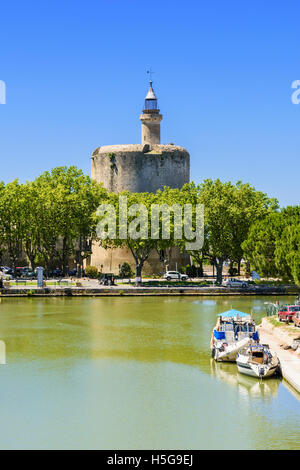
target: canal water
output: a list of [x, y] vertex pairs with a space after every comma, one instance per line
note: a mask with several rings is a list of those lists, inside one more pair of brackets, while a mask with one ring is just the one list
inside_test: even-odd
[[[239, 375], [234, 365], [213, 363], [209, 347], [211, 333], [217, 314], [232, 307], [253, 314], [257, 322], [265, 313], [264, 302], [275, 298], [259, 297], [200, 297], [181, 298], [169, 297], [155, 298], [122, 297], [118, 298], [37, 298], [1, 299], [0, 304], [0, 338], [6, 342], [7, 365], [0, 365], [0, 448], [81, 449], [300, 449], [300, 398], [283, 380], [271, 379], [261, 382], [253, 378]], [[294, 302], [294, 297], [280, 300]]]

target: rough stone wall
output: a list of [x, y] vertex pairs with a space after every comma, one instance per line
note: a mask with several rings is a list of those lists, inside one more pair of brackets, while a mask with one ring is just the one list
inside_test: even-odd
[[[125, 262], [129, 263], [133, 272], [135, 272], [136, 266], [132, 255], [129, 249], [125, 248], [108, 249], [106, 250], [95, 243], [93, 247], [93, 252], [91, 257], [86, 264], [90, 264], [97, 267], [101, 271], [105, 273], [110, 273], [119, 274], [120, 267]], [[155, 250], [152, 250], [147, 261], [145, 263], [143, 269], [143, 275], [151, 276], [154, 274], [163, 274], [164, 270], [164, 266], [160, 260], [158, 254]], [[190, 258], [186, 252], [181, 253], [177, 247], [173, 247], [169, 266], [168, 267], [169, 270], [176, 270], [185, 265], [190, 264]]]
[[[180, 188], [189, 181], [190, 173], [190, 158], [188, 152], [182, 147], [171, 145], [153, 145], [149, 146], [141, 145], [115, 145], [99, 147], [92, 153], [92, 166], [91, 175], [96, 181], [101, 182], [108, 191], [117, 193], [126, 190], [132, 192], [155, 192], [165, 186], [173, 188]], [[129, 250], [125, 249], [106, 250], [94, 244], [92, 255], [87, 264], [95, 265], [104, 272], [111, 272], [118, 274], [120, 266], [126, 261], [130, 263], [134, 272], [135, 268], [134, 260]], [[143, 275], [162, 273], [163, 268], [156, 251], [152, 251], [144, 266]], [[180, 253], [178, 248], [174, 247], [169, 268], [173, 270], [189, 263], [190, 259], [187, 253]]]
[[144, 145], [116, 145], [114, 146], [105, 146], [97, 148], [92, 156], [92, 178], [103, 183], [104, 187], [110, 191], [115, 192], [119, 192], [126, 190], [133, 192], [154, 192], [159, 189], [162, 189], [165, 185], [174, 188], [179, 188], [189, 181], [190, 171], [190, 161], [188, 152], [182, 147], [170, 145], [153, 145], [149, 152], [143, 152]]

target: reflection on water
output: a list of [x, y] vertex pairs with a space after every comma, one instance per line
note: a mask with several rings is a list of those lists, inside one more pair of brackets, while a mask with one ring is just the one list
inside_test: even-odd
[[81, 448], [134, 449], [247, 448], [299, 448], [300, 403], [296, 394], [292, 394], [282, 380], [270, 379], [262, 382], [239, 374], [233, 364], [217, 364], [211, 360], [209, 342], [217, 314], [232, 307], [252, 314], [257, 322], [264, 313], [264, 298], [209, 297], [203, 298], [123, 298], [92, 298], [0, 299], [0, 338], [6, 342], [7, 365], [0, 367], [0, 421], [0, 448]]
[[261, 398], [265, 400], [270, 400], [277, 395], [278, 389], [280, 383], [280, 379], [271, 378], [267, 380], [258, 380], [255, 378], [244, 375], [239, 373], [235, 364], [225, 363], [218, 363], [211, 358], [211, 373], [216, 376], [219, 380], [223, 381], [228, 385], [236, 387], [239, 393], [241, 393], [244, 397], [255, 398]]

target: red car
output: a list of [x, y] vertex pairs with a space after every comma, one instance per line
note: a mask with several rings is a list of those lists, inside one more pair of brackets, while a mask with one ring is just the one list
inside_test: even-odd
[[292, 317], [294, 316], [296, 312], [300, 312], [300, 305], [287, 305], [289, 306], [285, 306], [281, 307], [281, 309], [278, 313], [278, 320], [280, 321], [284, 321], [288, 322], [292, 321]]

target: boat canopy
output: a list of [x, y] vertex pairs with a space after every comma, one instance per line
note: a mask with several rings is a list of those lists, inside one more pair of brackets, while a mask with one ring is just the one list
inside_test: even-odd
[[238, 318], [250, 317], [250, 314], [245, 313], [234, 309], [231, 309], [229, 310], [217, 315], [217, 316], [227, 318], [233, 318], [240, 317]]

